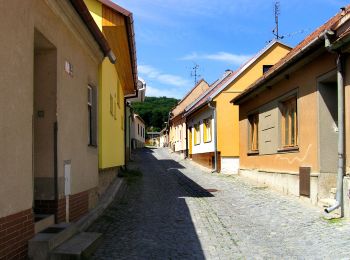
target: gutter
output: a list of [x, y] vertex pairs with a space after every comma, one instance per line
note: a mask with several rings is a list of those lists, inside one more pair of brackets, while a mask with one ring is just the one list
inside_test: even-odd
[[215, 105], [213, 106], [209, 101], [208, 106], [209, 108], [213, 110], [214, 116], [214, 133], [214, 151], [215, 163], [215, 167], [213, 171], [211, 172], [218, 172], [218, 166], [217, 168], [218, 163], [217, 146], [217, 122], [216, 109]]
[[330, 43], [328, 36], [330, 35], [334, 35], [334, 31], [326, 31], [324, 37], [326, 50], [327, 49], [329, 52], [337, 54], [337, 77], [338, 109], [338, 163], [336, 191], [336, 200], [335, 204], [325, 209], [325, 213], [329, 213], [340, 207], [341, 207], [341, 217], [345, 216], [344, 215], [343, 188], [343, 180], [345, 169], [345, 161], [344, 157], [345, 149], [345, 131], [344, 118], [345, 114], [344, 95], [344, 78], [343, 71], [344, 73], [343, 62], [343, 55], [341, 51], [336, 49], [341, 47], [342, 45], [337, 44], [336, 46]]
[[95, 22], [88, 9], [83, 0], [70, 0], [70, 2], [85, 24], [89, 30], [95, 40], [98, 44], [105, 57], [108, 57], [111, 63], [114, 64], [116, 63], [116, 57], [103, 34], [102, 33]]

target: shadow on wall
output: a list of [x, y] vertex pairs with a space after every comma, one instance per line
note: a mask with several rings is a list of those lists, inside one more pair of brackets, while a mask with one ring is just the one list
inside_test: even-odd
[[[104, 257], [103, 252], [108, 252], [108, 256], [119, 258], [133, 257], [143, 259], [170, 259], [174, 258], [179, 259], [187, 258], [194, 259], [205, 259], [204, 253], [193, 222], [187, 203], [186, 198], [191, 197], [214, 197], [211, 193], [183, 174], [180, 170], [184, 168], [182, 165], [172, 160], [158, 160], [151, 149], [145, 148], [136, 152], [136, 160], [143, 174], [139, 181], [129, 186], [128, 191], [121, 203], [115, 202], [106, 211], [101, 219], [91, 227], [91, 231], [101, 232], [105, 233], [105, 241], [96, 253], [96, 257]], [[106, 224], [104, 218], [108, 220]]]

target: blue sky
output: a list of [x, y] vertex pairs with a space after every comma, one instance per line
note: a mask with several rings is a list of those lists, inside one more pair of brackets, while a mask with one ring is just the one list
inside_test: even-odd
[[[199, 65], [199, 74], [210, 84], [222, 75], [226, 69], [235, 69], [262, 48], [273, 38], [272, 31], [274, 27], [273, 0], [118, 0], [113, 0], [118, 4], [132, 12], [134, 16], [138, 65], [138, 73], [147, 83], [147, 96], [162, 96], [173, 97], [181, 99], [194, 85], [194, 80], [191, 76], [191, 71], [195, 63]], [[281, 41], [293, 47], [315, 29], [339, 11], [340, 7], [345, 6], [349, 2], [342, 0], [280, 0], [280, 35], [292, 35]]]

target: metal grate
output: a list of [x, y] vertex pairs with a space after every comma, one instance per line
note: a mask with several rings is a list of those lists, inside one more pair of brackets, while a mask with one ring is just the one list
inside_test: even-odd
[[310, 197], [310, 177], [311, 167], [299, 167], [299, 195], [302, 196]]

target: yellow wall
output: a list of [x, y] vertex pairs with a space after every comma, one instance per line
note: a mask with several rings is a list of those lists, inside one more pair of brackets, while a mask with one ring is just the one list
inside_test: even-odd
[[217, 96], [215, 98], [217, 110], [217, 131], [218, 149], [223, 157], [239, 157], [239, 111], [238, 106], [233, 106], [230, 102], [232, 99], [263, 75], [263, 65], [272, 65], [276, 63], [289, 52], [289, 48], [277, 43], [268, 50], [260, 57], [236, 79]]
[[[124, 165], [124, 117], [124, 92], [114, 65], [109, 62], [108, 58], [104, 59], [100, 72], [99, 97], [99, 168], [109, 168]], [[112, 95], [112, 112], [111, 114], [110, 101]], [[118, 87], [119, 89], [119, 98], [118, 95]], [[117, 104], [119, 99], [119, 105]]]
[[[99, 119], [99, 168], [102, 169], [125, 165], [125, 157], [124, 114], [124, 92], [125, 86], [122, 85], [121, 81], [121, 77], [117, 72], [115, 65], [111, 64], [107, 57], [106, 57], [100, 67], [99, 76], [100, 77], [99, 84], [99, 109], [98, 113]], [[102, 32], [102, 4], [96, 0], [85, 0], [85, 3], [90, 11], [90, 12]], [[111, 110], [111, 95], [113, 100], [112, 105], [112, 113]]]

